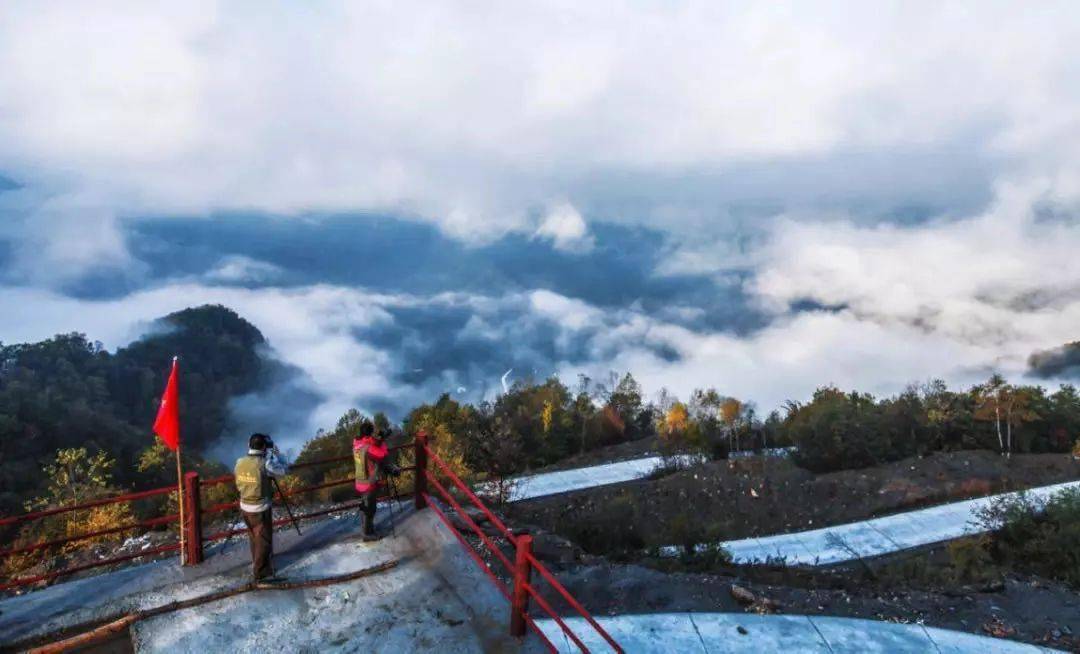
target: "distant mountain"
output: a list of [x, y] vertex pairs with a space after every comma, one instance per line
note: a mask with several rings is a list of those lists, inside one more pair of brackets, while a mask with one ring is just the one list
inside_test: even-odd
[[58, 448], [86, 446], [92, 453], [102, 449], [116, 459], [115, 482], [123, 487], [145, 481], [135, 469], [140, 453], [154, 442], [151, 428], [173, 355], [180, 356], [182, 433], [185, 453], [196, 457], [227, 429], [229, 399], [266, 388], [281, 371], [281, 366], [264, 354], [266, 342], [259, 330], [227, 307], [203, 306], [179, 311], [156, 321], [147, 336], [112, 354], [80, 333], [64, 334], [38, 343], [0, 345], [0, 515], [15, 512], [42, 487], [42, 464], [50, 460]]

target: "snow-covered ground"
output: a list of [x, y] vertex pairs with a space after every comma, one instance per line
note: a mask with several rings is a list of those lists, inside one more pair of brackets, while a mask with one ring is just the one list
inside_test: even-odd
[[[879, 518], [801, 532], [720, 542], [731, 553], [735, 562], [745, 563], [783, 557], [789, 564], [824, 565], [862, 558], [873, 557], [950, 540], [982, 532], [982, 528], [975, 522], [976, 514], [999, 498], [1018, 494], [1005, 493], [996, 495], [951, 503]], [[1041, 502], [1066, 488], [1080, 488], [1080, 481], [1037, 487], [1026, 492]], [[675, 555], [680, 549], [670, 545], [663, 553]]]
[[[761, 654], [773, 652], [839, 654], [1037, 654], [1057, 651], [1042, 647], [915, 624], [901, 624], [859, 619], [819, 616], [710, 613], [659, 613], [596, 617], [598, 621], [625, 650], [637, 654], [665, 654], [669, 652], [684, 654]], [[610, 646], [580, 618], [565, 618], [566, 622], [592, 652], [610, 652]], [[562, 653], [575, 653], [580, 650], [565, 637], [557, 624], [550, 620], [538, 620], [538, 625]]]

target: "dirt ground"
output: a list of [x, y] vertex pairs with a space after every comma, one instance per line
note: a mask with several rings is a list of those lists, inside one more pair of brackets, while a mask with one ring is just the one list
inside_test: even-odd
[[605, 539], [581, 537], [592, 526], [600, 525], [614, 529], [620, 536], [609, 542], [635, 541], [647, 546], [679, 543], [689, 523], [701, 538], [714, 541], [819, 528], [987, 494], [1080, 479], [1080, 462], [1065, 454], [1027, 454], [1005, 459], [989, 451], [960, 451], [908, 459], [872, 468], [815, 474], [794, 465], [790, 460], [773, 458], [709, 462], [663, 476], [516, 503], [507, 510], [514, 519], [539, 526], [576, 541], [595, 554], [605, 554]]

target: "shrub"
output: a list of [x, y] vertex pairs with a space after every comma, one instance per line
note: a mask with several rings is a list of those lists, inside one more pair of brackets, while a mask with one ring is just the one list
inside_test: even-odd
[[661, 479], [687, 469], [694, 465], [694, 460], [687, 455], [672, 454], [664, 453], [656, 467], [647, 474], [646, 479], [653, 481]]
[[825, 472], [848, 468], [864, 467], [881, 463], [891, 457], [889, 433], [881, 427], [880, 410], [871, 396], [854, 392], [846, 394], [834, 388], [817, 389], [810, 404], [791, 407], [782, 427], [782, 432], [798, 447], [792, 456], [797, 464], [816, 472]]
[[207, 508], [211, 506], [233, 502], [239, 500], [239, 495], [234, 482], [227, 482], [203, 487], [201, 503], [203, 508]]
[[974, 581], [984, 579], [995, 570], [988, 547], [990, 539], [984, 536], [956, 540], [946, 545], [950, 563], [956, 575], [958, 581]]
[[682, 512], [674, 517], [669, 523], [669, 542], [681, 547], [685, 555], [692, 556], [697, 546], [705, 541], [705, 534], [701, 522], [686, 512]]
[[[72, 536], [126, 525], [134, 522], [134, 518], [130, 503], [124, 502], [104, 505], [78, 512], [80, 517], [67, 523], [67, 535]], [[125, 531], [102, 535], [90, 539], [71, 542], [64, 546], [64, 552], [76, 550], [84, 547], [88, 544], [100, 544], [118, 542], [130, 536], [132, 532]]]
[[632, 496], [621, 494], [613, 499], [600, 509], [576, 516], [576, 520], [568, 523], [566, 531], [569, 539], [578, 544], [588, 553], [606, 555], [616, 559], [622, 559], [645, 548], [645, 541], [635, 526], [637, 519], [637, 507]]
[[1063, 581], [1074, 586], [1080, 586], [1080, 489], [1073, 488], [1062, 491], [1049, 498], [1044, 505], [1028, 494], [1022, 494], [1002, 498], [980, 513], [979, 520], [983, 526], [995, 530], [987, 548], [994, 560], [1021, 569]]

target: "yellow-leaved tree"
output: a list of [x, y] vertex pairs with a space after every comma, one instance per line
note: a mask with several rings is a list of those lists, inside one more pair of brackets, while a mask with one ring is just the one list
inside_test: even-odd
[[[118, 489], [112, 486], [112, 471], [115, 461], [102, 450], [91, 456], [85, 448], [65, 448], [57, 451], [52, 462], [44, 466], [43, 475], [47, 479], [45, 493], [25, 504], [26, 511], [32, 511], [72, 506], [116, 493]], [[24, 546], [76, 536], [132, 523], [134, 518], [130, 503], [123, 502], [57, 514], [27, 523], [20, 531], [14, 546]], [[37, 564], [59, 552], [69, 552], [94, 544], [120, 541], [129, 534], [121, 531], [31, 552], [21, 557], [8, 557], [5, 561], [5, 574], [9, 575]]]

